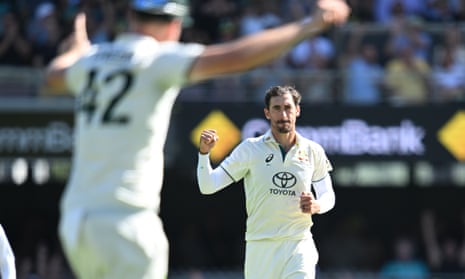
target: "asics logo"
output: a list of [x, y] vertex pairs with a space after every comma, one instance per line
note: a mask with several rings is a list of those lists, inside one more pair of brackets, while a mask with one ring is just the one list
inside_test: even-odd
[[265, 159], [265, 163], [269, 163], [273, 160], [274, 156], [273, 154], [269, 154]]

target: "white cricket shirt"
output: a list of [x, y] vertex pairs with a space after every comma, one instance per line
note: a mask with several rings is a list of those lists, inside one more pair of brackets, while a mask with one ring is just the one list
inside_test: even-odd
[[324, 179], [332, 169], [331, 165], [323, 149], [320, 145], [297, 134], [296, 143], [284, 156], [278, 144], [270, 131], [259, 137], [247, 139], [240, 143], [226, 159], [219, 166], [236, 182], [243, 178], [246, 198], [247, 223], [246, 230], [246, 240], [277, 240], [302, 239], [311, 237], [310, 228], [312, 224], [311, 215], [302, 212], [300, 206], [300, 196], [302, 192], [310, 192], [312, 183]]
[[75, 123], [75, 147], [73, 157], [73, 167], [68, 187], [66, 188], [62, 205], [63, 209], [79, 207], [90, 208], [109, 208], [121, 205], [142, 208], [158, 209], [163, 176], [163, 150], [169, 125], [172, 107], [181, 87], [186, 81], [186, 75], [193, 62], [204, 50], [204, 46], [196, 44], [182, 44], [178, 42], [159, 42], [150, 37], [133, 34], [123, 34], [114, 42], [94, 46], [90, 52], [79, 60], [67, 73], [67, 82], [71, 91], [77, 95], [77, 103]]

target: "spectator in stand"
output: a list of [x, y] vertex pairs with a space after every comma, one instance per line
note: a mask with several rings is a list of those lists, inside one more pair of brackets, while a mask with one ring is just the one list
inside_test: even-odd
[[72, 31], [73, 23], [74, 18], [77, 14], [82, 8], [82, 5], [88, 1], [85, 2], [80, 0], [57, 0], [53, 3], [55, 3], [55, 7], [57, 11], [59, 20], [60, 20], [60, 23], [63, 23], [65, 31], [63, 32], [70, 32]]
[[[465, 236], [462, 236], [462, 241], [458, 238], [450, 234], [445, 233], [444, 236], [440, 236], [440, 228], [444, 227], [436, 221], [437, 215], [430, 209], [428, 209], [423, 211], [421, 218], [421, 226], [428, 262], [433, 272], [442, 273], [449, 278], [463, 278], [463, 274], [465, 273]], [[465, 233], [465, 211], [460, 215], [461, 219], [458, 223], [462, 233]]]
[[61, 27], [58, 21], [55, 5], [51, 2], [43, 2], [36, 8], [33, 20], [29, 23], [28, 36], [33, 46], [35, 55], [34, 58], [33, 65], [37, 67], [45, 67], [51, 59], [55, 57], [58, 52], [62, 37], [62, 32]]
[[384, 70], [378, 59], [379, 52], [377, 47], [372, 43], [368, 41], [364, 41], [365, 30], [361, 25], [353, 28], [349, 35], [349, 41], [345, 53], [341, 54], [343, 61], [341, 67], [343, 69], [344, 81], [343, 101], [347, 104], [356, 105], [375, 105], [383, 102], [383, 82]]
[[204, 0], [192, 5], [192, 7], [197, 7], [194, 12], [194, 27], [197, 29], [204, 30], [208, 37], [208, 41], [212, 43], [217, 43], [220, 39], [221, 32], [220, 28], [224, 21], [230, 21], [234, 20], [237, 15], [239, 11], [237, 2], [230, 0]]
[[300, 43], [290, 50], [287, 56], [287, 65], [292, 70], [296, 70], [294, 73], [294, 84], [301, 89], [301, 93], [305, 102], [322, 103], [329, 103], [334, 101], [333, 88], [333, 80], [330, 70], [333, 64], [335, 57], [335, 47], [332, 41], [326, 33], [304, 41]]
[[326, 35], [320, 35], [313, 38], [305, 40], [294, 47], [290, 51], [287, 56], [288, 65], [292, 69], [313, 69], [317, 70], [324, 69], [328, 69], [332, 62], [335, 57], [335, 47], [331, 39]]
[[362, 22], [369, 23], [374, 21], [374, 14], [373, 16], [374, 5], [376, 0], [348, 0], [347, 2], [352, 9], [353, 13], [351, 15], [350, 21], [353, 22]]
[[242, 76], [242, 82], [245, 86], [245, 90], [249, 96], [249, 100], [257, 103], [261, 105], [263, 102], [263, 92], [272, 87], [282, 84], [292, 84], [292, 73], [286, 66], [286, 60], [282, 57], [274, 60], [263, 66], [258, 67], [254, 69], [248, 74]]
[[440, 60], [444, 57], [443, 53], [447, 50], [453, 52], [453, 60], [465, 65], [465, 47], [462, 35], [462, 31], [457, 24], [450, 24], [452, 25], [447, 25], [442, 34], [442, 43], [437, 43], [433, 49], [433, 63], [440, 63]]
[[427, 7], [426, 9], [425, 7], [425, 19], [430, 22], [442, 22], [440, 23], [449, 22], [453, 22], [454, 20], [454, 15], [452, 1], [444, 0], [429, 0], [425, 3]]
[[302, 0], [288, 0], [286, 1], [281, 1], [283, 2], [281, 15], [285, 21], [291, 21], [300, 18], [304, 17], [306, 15], [310, 14], [314, 8], [314, 1]]
[[219, 42], [226, 42], [231, 41], [238, 38], [239, 37], [238, 32], [239, 32], [237, 22], [235, 21], [229, 20], [225, 20], [227, 21], [223, 21], [219, 27], [220, 35]]
[[260, 0], [261, 6], [260, 10], [261, 12], [260, 14], [262, 23], [266, 30], [267, 29], [272, 28], [282, 24], [284, 22], [279, 14], [279, 9], [277, 4], [276, 1], [274, 1]]
[[100, 1], [92, 2], [84, 2], [82, 6], [82, 10], [85, 11], [88, 16], [87, 19], [87, 26], [89, 38], [92, 43], [101, 43], [111, 41], [114, 37], [116, 32], [115, 19], [115, 9], [114, 5], [111, 1], [105, 0]]
[[[401, 37], [406, 38], [405, 33], [405, 25], [408, 17], [404, 10], [404, 7], [401, 3], [397, 2], [390, 8], [390, 20], [387, 22], [383, 22], [379, 25], [385, 29], [382, 32], [382, 38], [378, 39], [383, 42], [380, 45], [380, 57], [383, 65], [385, 65], [388, 60], [392, 59], [395, 55], [396, 49], [392, 46], [394, 46], [393, 42], [398, 40], [393, 38]], [[407, 40], [403, 40], [404, 42]]]
[[[329, 103], [334, 101], [332, 74], [328, 71], [333, 65], [336, 53], [336, 50], [333, 42], [330, 38], [328, 32], [303, 41], [295, 46], [287, 53], [286, 58], [287, 66], [293, 73], [293, 84], [301, 90], [302, 98], [305, 102], [318, 103]], [[292, 21], [303, 17], [314, 7], [307, 1], [294, 0], [287, 2], [288, 19]]]
[[389, 61], [386, 66], [386, 73], [384, 82], [386, 86], [389, 102], [394, 105], [421, 105], [429, 102], [430, 94], [429, 90], [431, 69], [426, 60], [414, 55], [412, 46], [407, 44], [400, 48], [396, 57]]
[[[34, 12], [37, 6], [46, 0], [2, 0], [4, 1], [0, 1], [2, 3], [8, 3], [12, 9], [13, 10], [17, 13], [19, 21], [23, 23], [25, 27], [27, 27], [27, 23], [30, 21], [34, 14]], [[64, 1], [68, 1], [66, 0], [61, 0]]]
[[261, 31], [265, 29], [265, 28], [262, 23], [259, 14], [259, 6], [254, 2], [249, 2], [244, 8], [243, 13], [239, 21], [239, 28], [240, 26], [239, 32], [240, 36], [245, 36], [260, 32]]
[[0, 37], [0, 64], [4, 65], [21, 66], [30, 66], [31, 64], [32, 51], [31, 46], [24, 33], [24, 31], [16, 14], [7, 7], [5, 8], [7, 9], [2, 16], [1, 14], [2, 21], [2, 25]]
[[455, 59], [453, 49], [446, 48], [437, 64], [433, 65], [432, 79], [434, 96], [432, 96], [434, 100], [441, 103], [444, 102], [449, 102], [465, 100], [465, 65]]
[[393, 249], [394, 254], [392, 258], [385, 263], [381, 268], [379, 276], [382, 279], [422, 279], [429, 278], [430, 274], [429, 268], [425, 262], [417, 257], [416, 251], [416, 246], [411, 237], [405, 236], [400, 236], [395, 239]]
[[422, 17], [425, 11], [425, 5], [424, 0], [375, 0], [374, 10], [375, 16], [376, 21], [382, 23], [388, 23], [390, 22], [401, 13], [406, 16], [417, 16]]
[[267, 7], [266, 3], [260, 2], [251, 2], [246, 4], [244, 8], [243, 13], [239, 21], [240, 33], [241, 36], [245, 36], [253, 34], [261, 31], [281, 24], [282, 22], [281, 18], [275, 14], [273, 8], [265, 8]]
[[459, 1], [454, 1], [453, 4], [455, 4], [452, 9], [454, 13], [454, 18], [456, 22], [458, 22], [465, 21], [465, 1], [463, 0], [457, 0]]
[[419, 17], [409, 17], [407, 18], [398, 18], [393, 21], [390, 26], [390, 32], [388, 41], [386, 47], [386, 54], [389, 58], [395, 56], [398, 51], [406, 45], [411, 46], [414, 55], [425, 60], [429, 61], [432, 43], [431, 35], [424, 30], [424, 23]]

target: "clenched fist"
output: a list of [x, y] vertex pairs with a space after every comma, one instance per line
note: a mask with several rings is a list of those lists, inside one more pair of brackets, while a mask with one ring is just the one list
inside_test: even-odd
[[199, 152], [202, 154], [206, 154], [209, 153], [219, 139], [217, 135], [216, 130], [211, 129], [207, 129], [202, 131], [200, 138]]
[[300, 197], [300, 207], [302, 210], [302, 212], [312, 214], [312, 215], [318, 213], [320, 210], [320, 206], [319, 204], [314, 197], [312, 193], [303, 192]]

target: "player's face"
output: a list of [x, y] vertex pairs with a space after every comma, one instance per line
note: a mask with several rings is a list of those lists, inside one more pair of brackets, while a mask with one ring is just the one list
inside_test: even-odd
[[300, 106], [296, 106], [291, 95], [292, 94], [285, 94], [281, 96], [276, 96], [271, 98], [269, 107], [264, 110], [266, 118], [270, 120], [271, 126], [273, 131], [280, 133], [288, 133], [295, 130], [296, 119], [300, 114]]

